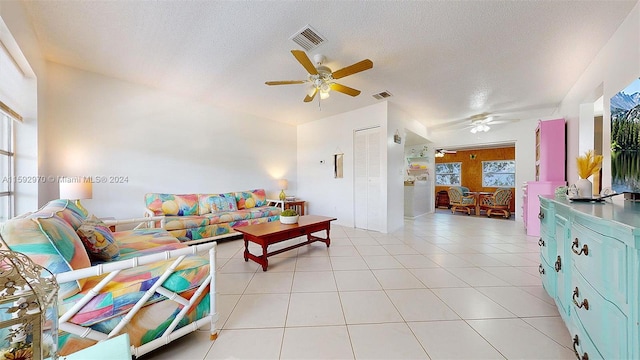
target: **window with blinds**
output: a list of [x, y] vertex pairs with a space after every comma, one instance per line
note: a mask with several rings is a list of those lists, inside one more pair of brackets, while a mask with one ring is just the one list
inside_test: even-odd
[[[3, 20], [0, 17], [0, 223], [14, 216], [14, 212], [16, 188], [19, 184], [20, 177], [16, 176], [15, 169], [17, 131], [23, 120], [23, 116], [27, 111], [35, 89], [33, 82], [35, 76], [27, 61]], [[37, 175], [35, 174], [23, 174], [27, 175]]]

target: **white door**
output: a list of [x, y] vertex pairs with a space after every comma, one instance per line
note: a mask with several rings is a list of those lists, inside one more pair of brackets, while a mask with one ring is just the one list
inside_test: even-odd
[[380, 199], [381, 195], [380, 182], [381, 171], [380, 160], [380, 131], [379, 127], [368, 129], [355, 131], [354, 146], [354, 170], [355, 185], [354, 193], [355, 199], [354, 211], [355, 227], [369, 230], [380, 231], [380, 215], [381, 211], [380, 206]]

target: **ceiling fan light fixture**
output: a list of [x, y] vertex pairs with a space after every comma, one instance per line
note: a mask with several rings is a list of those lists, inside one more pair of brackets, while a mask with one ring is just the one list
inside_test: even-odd
[[490, 127], [487, 125], [483, 123], [479, 123], [477, 124], [471, 128], [470, 132], [474, 134], [478, 132], [486, 132], [490, 130]]
[[330, 95], [329, 91], [320, 91], [320, 97], [323, 101], [324, 100], [330, 97]]

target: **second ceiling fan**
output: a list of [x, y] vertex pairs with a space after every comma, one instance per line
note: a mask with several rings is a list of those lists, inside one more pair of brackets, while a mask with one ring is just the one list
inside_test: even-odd
[[304, 102], [311, 102], [319, 91], [322, 99], [328, 97], [329, 91], [332, 90], [346, 94], [354, 97], [360, 94], [359, 90], [343, 85], [336, 83], [334, 80], [342, 78], [363, 71], [373, 68], [373, 63], [369, 58], [333, 72], [329, 67], [322, 65], [326, 57], [318, 54], [313, 57], [317, 65], [313, 64], [305, 52], [300, 50], [291, 50], [292, 54], [305, 69], [308, 73], [306, 80], [267, 81], [265, 85], [285, 85], [310, 83], [312, 86], [311, 92], [304, 97]]

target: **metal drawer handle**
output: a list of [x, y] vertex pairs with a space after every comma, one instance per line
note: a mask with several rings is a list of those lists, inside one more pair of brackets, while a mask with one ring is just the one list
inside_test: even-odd
[[542, 265], [540, 263], [539, 268], [539, 273], [541, 274], [545, 274], [545, 271]]
[[543, 237], [540, 237], [538, 243], [539, 246], [541, 247], [545, 246], [545, 241], [541, 238]]
[[538, 218], [542, 220], [543, 218], [544, 220], [544, 214], [545, 213], [541, 212], [538, 214]]
[[588, 360], [589, 358], [588, 354], [585, 352], [581, 357], [577, 349], [577, 346], [579, 346], [579, 339], [577, 334], [576, 334], [573, 339], [573, 349], [577, 359], [580, 360]]
[[554, 266], [556, 272], [559, 272], [561, 270], [562, 266], [561, 258], [562, 257], [558, 256]]
[[576, 237], [573, 242], [572, 245], [572, 250], [574, 254], [580, 255], [585, 254], [583, 255], [588, 255], [589, 252], [587, 244], [584, 244], [582, 248], [579, 252], [578, 250], [579, 246], [579, 239]]
[[583, 299], [581, 303], [580, 304], [577, 300], [578, 295], [579, 297], [579, 291], [578, 287], [576, 287], [573, 292], [573, 298], [572, 296], [573, 302], [578, 308], [583, 308], [583, 306], [585, 310], [589, 310], [589, 304], [587, 299]]

